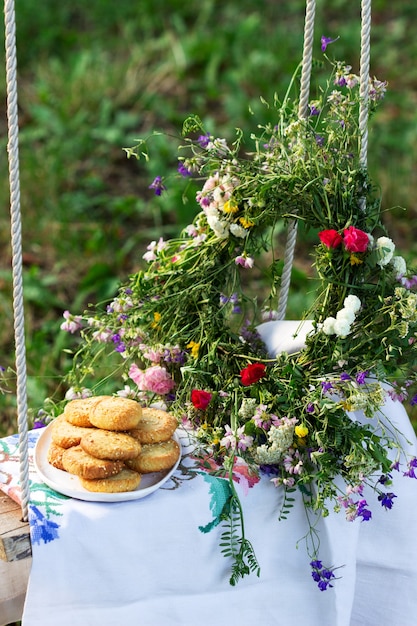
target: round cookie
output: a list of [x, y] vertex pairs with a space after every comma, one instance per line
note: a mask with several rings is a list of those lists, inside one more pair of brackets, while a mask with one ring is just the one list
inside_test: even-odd
[[83, 435], [84, 435], [91, 431], [91, 428], [80, 427], [69, 423], [66, 419], [64, 413], [56, 418], [54, 420], [51, 424], [51, 440], [57, 445], [63, 448], [70, 448], [79, 444]]
[[81, 399], [75, 399], [67, 403], [63, 412], [68, 422], [76, 426], [85, 427], [90, 427], [92, 426], [89, 415], [93, 407], [104, 399], [112, 396], [92, 396], [90, 397]]
[[147, 444], [143, 445], [141, 453], [137, 458], [126, 461], [126, 465], [130, 468], [140, 473], [149, 473], [167, 470], [173, 467], [180, 455], [180, 448], [178, 444], [173, 438], [168, 441], [155, 444]]
[[130, 431], [130, 434], [143, 444], [149, 444], [167, 441], [171, 438], [178, 425], [176, 418], [171, 414], [163, 410], [149, 407], [142, 409], [142, 416], [137, 426]]
[[106, 430], [117, 431], [124, 431], [132, 429], [136, 427], [141, 417], [142, 411], [141, 405], [134, 400], [127, 398], [112, 396], [105, 399], [93, 406], [89, 416], [91, 423], [95, 426]]
[[106, 430], [95, 429], [81, 438], [80, 444], [84, 451], [94, 457], [102, 459], [121, 460], [132, 459], [138, 456], [141, 450], [141, 444], [135, 439], [128, 434]]
[[80, 478], [81, 485], [87, 490], [92, 492], [111, 493], [121, 493], [135, 490], [139, 485], [141, 481], [141, 475], [134, 471], [127, 468], [121, 470], [121, 472], [116, 475], [107, 478], [92, 480]]
[[62, 463], [65, 470], [70, 473], [82, 478], [93, 479], [105, 478], [119, 473], [124, 467], [124, 463], [119, 461], [100, 459], [93, 457], [87, 453], [79, 445], [65, 450], [62, 456]]
[[51, 442], [48, 449], [47, 454], [47, 460], [49, 464], [58, 469], [65, 471], [62, 462], [62, 456], [66, 449]]

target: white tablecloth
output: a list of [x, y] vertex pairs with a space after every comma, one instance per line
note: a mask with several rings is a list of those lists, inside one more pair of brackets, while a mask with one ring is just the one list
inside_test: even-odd
[[[325, 565], [342, 566], [332, 589], [321, 593], [312, 579], [303, 539], [308, 529], [303, 505], [297, 500], [286, 521], [277, 521], [282, 494], [265, 478], [249, 491], [238, 486], [245, 513], [246, 535], [253, 545], [261, 567], [260, 579], [253, 574], [232, 587], [228, 583], [230, 563], [219, 552], [220, 525], [206, 535], [198, 528], [209, 523], [214, 515], [212, 494], [216, 484], [208, 476], [183, 474], [180, 466], [173, 479], [145, 499], [119, 503], [94, 503], [63, 497], [44, 486], [32, 471], [30, 516], [33, 546], [33, 560], [22, 626], [118, 626], [125, 624], [152, 626], [238, 625], [243, 626], [413, 626], [417, 623], [417, 543], [414, 536], [417, 523], [417, 480], [396, 473], [391, 490], [397, 495], [392, 510], [386, 511], [371, 492], [363, 494], [372, 510], [373, 520], [347, 522], [342, 512], [319, 520], [317, 527], [320, 534], [320, 557]], [[386, 416], [398, 425], [408, 439], [404, 444], [409, 454], [417, 456], [417, 440], [402, 404], [388, 399], [383, 411]], [[0, 441], [9, 450], [0, 464], [0, 475], [4, 490], [16, 497], [18, 493], [11, 449], [18, 439], [11, 437]], [[31, 431], [29, 438], [31, 450], [40, 431]]]

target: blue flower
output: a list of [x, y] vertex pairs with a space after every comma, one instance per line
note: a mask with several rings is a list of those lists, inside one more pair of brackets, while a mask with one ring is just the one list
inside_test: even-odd
[[364, 507], [368, 506], [366, 500], [362, 500], [358, 502], [356, 517], [362, 517], [362, 521], [369, 521], [372, 517], [372, 512]]
[[390, 492], [389, 493], [381, 494], [378, 497], [378, 501], [380, 501], [382, 506], [386, 508], [387, 509], [391, 509], [393, 505], [393, 498], [397, 497], [394, 493]]
[[329, 587], [333, 587], [330, 581], [335, 577], [334, 573], [333, 568], [325, 568], [320, 560], [314, 560], [309, 564], [312, 568], [311, 574], [313, 579], [317, 584], [320, 591], [325, 591]]

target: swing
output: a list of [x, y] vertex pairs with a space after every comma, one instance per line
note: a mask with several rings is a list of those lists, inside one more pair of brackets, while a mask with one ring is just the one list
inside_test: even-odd
[[[12, 0], [5, 0], [6, 46], [9, 135], [8, 151], [9, 155], [12, 247], [13, 259], [13, 291], [15, 326], [19, 445], [21, 469], [20, 478], [22, 490], [21, 504], [23, 521], [28, 519], [29, 487], [29, 467], [27, 413], [24, 326], [21, 249], [21, 233], [19, 187], [16, 63], [14, 15], [14, 4]], [[366, 171], [367, 161], [367, 125], [368, 121], [371, 0], [363, 0], [362, 5], [361, 49], [360, 62], [360, 95], [359, 118], [360, 151], [359, 160], [362, 169]], [[269, 334], [261, 335], [272, 353], [280, 352], [274, 342], [275, 333], [281, 333], [281, 328], [292, 328], [294, 323], [285, 319], [297, 233], [297, 219], [290, 219], [288, 237], [284, 259], [277, 313], [277, 321]], [[307, 119], [313, 44], [315, 0], [307, 0], [305, 24], [301, 80], [301, 91], [298, 112], [299, 120]], [[319, 560], [313, 560], [313, 573], [322, 585], [328, 585], [322, 578], [322, 568]], [[329, 335], [336, 334], [327, 317], [322, 325], [329, 330]], [[303, 448], [303, 439], [308, 435], [308, 427], [306, 432], [299, 431], [299, 446]], [[362, 262], [361, 258], [353, 255], [358, 251], [350, 250], [352, 264]], [[199, 397], [199, 410], [210, 393]], [[361, 197], [360, 210], [365, 212], [366, 206], [365, 199]], [[358, 310], [355, 301], [351, 311], [354, 320]], [[349, 398], [346, 404], [346, 410], [353, 407], [353, 399]], [[306, 412], [313, 412], [314, 408], [307, 404]], [[360, 379], [358, 371], [357, 385], [363, 384], [364, 380]], [[311, 327], [301, 339], [302, 345]], [[264, 375], [258, 367], [259, 379]], [[381, 263], [385, 262], [384, 257], [377, 257]], [[227, 447], [232, 439], [225, 438]], [[323, 382], [331, 387], [331, 382], [324, 380]], [[248, 376], [248, 367], [242, 370]], [[252, 384], [246, 380], [242, 385]], [[359, 249], [359, 255], [366, 251]]]

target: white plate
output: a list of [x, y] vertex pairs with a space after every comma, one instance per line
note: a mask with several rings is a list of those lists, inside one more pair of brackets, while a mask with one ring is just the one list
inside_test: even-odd
[[[119, 502], [144, 498], [160, 488], [172, 475], [178, 466], [181, 456], [173, 467], [167, 471], [143, 474], [140, 485], [136, 490], [122, 493], [105, 493], [91, 492], [82, 487], [78, 477], [53, 467], [47, 460], [47, 455], [51, 440], [51, 424], [44, 429], [37, 442], [34, 453], [34, 463], [36, 471], [43, 482], [56, 491], [67, 496], [81, 500], [101, 502]], [[173, 437], [181, 447], [178, 435], [175, 432]]]

